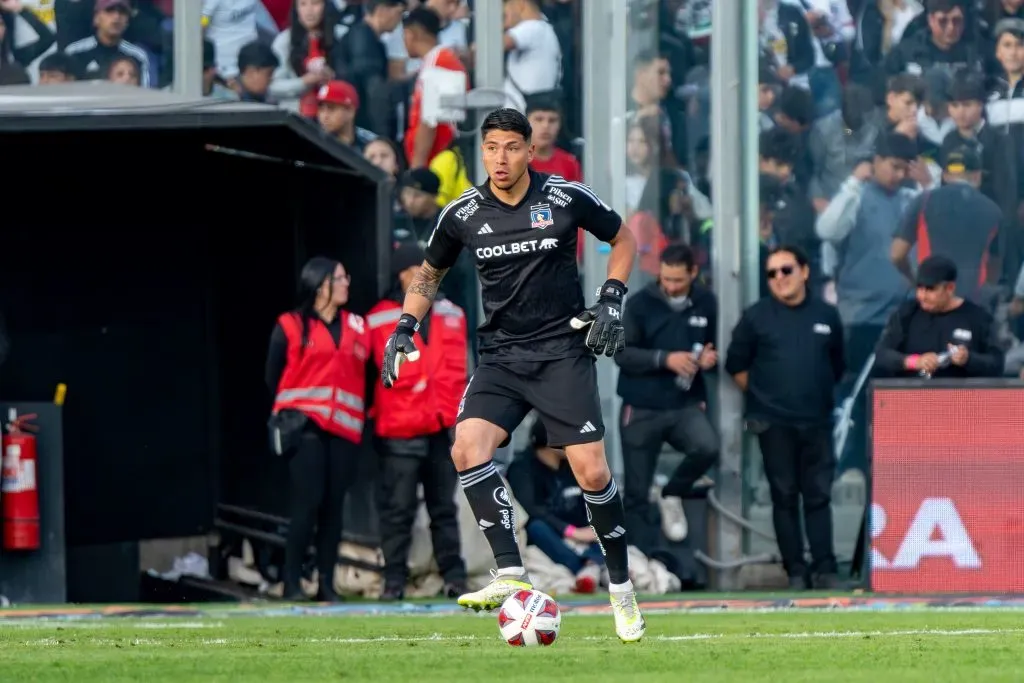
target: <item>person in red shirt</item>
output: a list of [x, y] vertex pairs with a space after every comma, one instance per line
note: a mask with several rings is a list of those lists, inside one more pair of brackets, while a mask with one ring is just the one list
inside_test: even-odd
[[537, 98], [528, 100], [526, 113], [533, 131], [534, 156], [530, 166], [534, 171], [559, 176], [570, 182], [582, 182], [582, 174], [580, 162], [574, 155], [556, 146], [556, 141], [560, 132], [562, 120], [561, 108], [553, 98]]
[[420, 6], [410, 11], [403, 21], [405, 45], [410, 59], [422, 59], [422, 65], [417, 76], [408, 117], [408, 127], [404, 139], [404, 146], [410, 169], [426, 167], [436, 155], [448, 148], [455, 136], [456, 127], [454, 122], [444, 120], [444, 111], [440, 106], [440, 97], [465, 93], [468, 86], [465, 68], [454, 51], [438, 44], [438, 35], [441, 29], [441, 19], [437, 13], [425, 6]]
[[[582, 170], [578, 159], [572, 154], [556, 146], [562, 121], [561, 107], [554, 98], [543, 96], [527, 97], [526, 113], [533, 130], [534, 157], [530, 164], [531, 169], [537, 172], [560, 176], [567, 181], [582, 182]], [[584, 233], [581, 228], [578, 233], [577, 252], [577, 263], [582, 263], [585, 240]]]

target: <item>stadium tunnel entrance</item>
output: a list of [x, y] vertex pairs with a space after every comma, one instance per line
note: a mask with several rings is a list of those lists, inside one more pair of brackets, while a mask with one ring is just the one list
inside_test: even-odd
[[51, 102], [64, 86], [28, 91], [15, 106], [5, 92], [0, 101], [0, 136], [11, 171], [4, 184], [4, 244], [0, 251], [0, 309], [6, 317], [12, 352], [0, 372], [0, 394], [16, 400], [51, 401], [58, 383], [68, 384], [63, 420], [66, 536], [69, 584], [75, 583], [73, 548], [202, 534], [211, 531], [217, 503], [230, 502], [284, 515], [286, 469], [268, 451], [265, 425], [272, 399], [263, 381], [267, 344], [277, 315], [293, 305], [297, 273], [307, 258], [321, 254], [342, 260], [352, 277], [350, 309], [364, 314], [388, 287], [390, 184], [382, 173], [353, 152], [320, 136], [314, 125], [273, 108], [256, 105], [179, 102], [167, 93], [134, 95], [96, 93], [90, 101]]

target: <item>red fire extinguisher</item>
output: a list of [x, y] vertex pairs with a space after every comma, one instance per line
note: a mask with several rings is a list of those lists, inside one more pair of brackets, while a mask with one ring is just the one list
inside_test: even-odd
[[40, 531], [37, 474], [37, 458], [36, 437], [27, 431], [38, 431], [38, 427], [28, 424], [28, 420], [35, 418], [35, 414], [18, 416], [15, 410], [11, 408], [6, 433], [3, 437], [2, 480], [0, 484], [0, 499], [3, 517], [3, 549], [8, 550], [37, 550], [40, 546]]

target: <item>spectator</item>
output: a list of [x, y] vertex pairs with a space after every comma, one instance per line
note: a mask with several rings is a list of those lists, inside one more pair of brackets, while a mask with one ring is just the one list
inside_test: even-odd
[[809, 87], [808, 74], [815, 62], [815, 55], [811, 30], [800, 8], [779, 0], [758, 0], [759, 24], [759, 39], [762, 52], [770, 56], [772, 66], [777, 77], [785, 84], [789, 86]]
[[530, 449], [517, 454], [508, 470], [507, 476], [513, 495], [523, 508], [529, 518], [526, 527], [527, 543], [535, 546], [556, 563], [565, 567], [576, 576], [576, 592], [592, 594], [601, 582], [604, 565], [603, 554], [596, 534], [591, 527], [582, 492], [563, 450], [548, 446], [547, 431], [539, 418], [530, 429]]
[[998, 342], [995, 323], [990, 313], [975, 304], [956, 295], [956, 282], [960, 281], [955, 263], [945, 257], [934, 255], [921, 262], [916, 278], [916, 298], [892, 313], [876, 351], [877, 365], [881, 371], [897, 377], [913, 377], [917, 376], [966, 378], [971, 377], [1000, 377], [1004, 369], [1004, 355]]
[[645, 115], [632, 119], [629, 125], [626, 144], [627, 170], [625, 181], [625, 197], [627, 209], [627, 215], [636, 209], [640, 202], [649, 179], [653, 176], [657, 182], [659, 169], [674, 169], [679, 168], [658, 117], [654, 115]]
[[957, 127], [946, 136], [945, 141], [954, 141], [961, 145], [974, 146], [981, 157], [982, 169], [981, 191], [1000, 206], [1005, 217], [1015, 217], [1018, 200], [1018, 188], [1017, 169], [1013, 152], [1013, 144], [1000, 129], [986, 124], [983, 118], [985, 104], [987, 97], [981, 78], [965, 74], [955, 78], [950, 89], [950, 116]]
[[1024, 102], [1017, 102], [1024, 98], [1024, 19], [1007, 19], [999, 22], [995, 27], [996, 41], [995, 55], [1001, 70], [994, 75], [992, 88], [986, 107], [986, 115], [990, 125], [1003, 127], [1004, 132], [1009, 132], [1009, 127], [1024, 124]]
[[797, 137], [797, 151], [792, 166], [793, 176], [800, 187], [806, 190], [811, 180], [812, 169], [809, 145], [810, 127], [814, 120], [814, 104], [812, 96], [808, 90], [794, 86], [787, 86], [781, 93], [775, 117], [776, 126]]
[[[773, 506], [773, 525], [791, 589], [835, 588], [837, 567], [833, 546], [831, 495], [835, 466], [831, 438], [831, 423], [835, 385], [844, 372], [842, 324], [834, 308], [812, 297], [807, 287], [809, 271], [807, 258], [799, 248], [781, 246], [771, 251], [765, 266], [771, 294], [747, 308], [733, 332], [725, 367], [746, 395], [746, 428], [758, 437]], [[805, 562], [800, 500], [812, 561], [810, 568]]]
[[539, 0], [503, 0], [505, 34], [503, 42], [507, 58], [505, 84], [506, 106], [525, 112], [529, 96], [554, 91], [558, 88], [561, 80], [562, 58], [561, 47], [554, 29], [542, 14]]
[[851, 82], [844, 90], [840, 109], [816, 121], [812, 127], [808, 142], [813, 175], [810, 182], [809, 192], [817, 213], [824, 211], [844, 180], [849, 176], [858, 160], [870, 158], [879, 134], [878, 127], [871, 122], [874, 107], [872, 93], [865, 87]]
[[96, 0], [93, 17], [94, 35], [69, 44], [64, 51], [76, 60], [76, 76], [78, 80], [97, 80], [105, 78], [110, 71], [111, 64], [117, 57], [126, 56], [135, 60], [138, 66], [141, 87], [150, 87], [150, 63], [148, 54], [140, 47], [125, 40], [123, 36], [128, 27], [131, 8], [128, 0]]
[[202, 17], [205, 37], [214, 42], [218, 73], [224, 79], [230, 81], [236, 79], [240, 73], [239, 55], [242, 48], [258, 39], [256, 13], [259, 0], [203, 0]]
[[353, 86], [347, 82], [335, 80], [322, 86], [317, 94], [319, 106], [317, 117], [322, 130], [331, 137], [353, 148], [362, 154], [367, 144], [376, 139], [376, 135], [355, 125], [356, 112], [359, 106], [358, 94]]
[[998, 243], [998, 236], [1003, 218], [999, 207], [979, 190], [981, 183], [981, 160], [975, 148], [964, 145], [954, 138], [944, 144], [941, 154], [943, 162], [943, 186], [922, 194], [906, 209], [899, 229], [892, 241], [891, 260], [910, 282], [915, 281], [909, 260], [911, 249], [916, 245], [917, 261], [921, 263], [933, 254], [949, 254], [956, 264], [959, 275], [957, 290], [960, 295], [986, 306], [994, 303], [988, 299], [992, 293], [986, 285], [999, 278], [1000, 273], [990, 272], [989, 262]]
[[880, 94], [884, 91], [886, 78], [884, 65], [886, 57], [899, 43], [908, 25], [925, 10], [921, 0], [861, 0], [861, 5], [856, 24], [857, 35], [853, 45], [850, 67], [850, 76], [852, 80], [868, 87], [874, 92]]
[[238, 72], [236, 86], [240, 101], [266, 103], [273, 103], [269, 91], [273, 73], [281, 65], [271, 47], [258, 41], [254, 41], [242, 47], [237, 56]]
[[[699, 270], [689, 247], [673, 243], [662, 252], [658, 279], [631, 296], [623, 313], [627, 335], [626, 348], [614, 357], [620, 368], [618, 392], [623, 401], [620, 428], [625, 469], [624, 509], [634, 544], [648, 556], [660, 543], [654, 526], [658, 517], [649, 502], [649, 492], [665, 441], [687, 458], [676, 469], [658, 499], [662, 531], [667, 539], [676, 543], [685, 539], [688, 529], [682, 499], [718, 458], [719, 439], [706, 413], [707, 395], [704, 374], [716, 366], [717, 305], [714, 295], [696, 284]], [[702, 346], [699, 352], [694, 352], [695, 344]]]
[[562, 113], [560, 105], [553, 95], [542, 97], [528, 98], [526, 113], [533, 131], [534, 156], [530, 165], [533, 170], [543, 173], [558, 175], [568, 181], [577, 182], [582, 181], [582, 170], [578, 159], [572, 154], [562, 149], [556, 145], [562, 125]]
[[[468, 38], [466, 24], [456, 18], [461, 8], [461, 0], [423, 0], [421, 6], [432, 10], [441, 18], [441, 28], [438, 35], [438, 44], [451, 50], [464, 61], [468, 55]], [[389, 58], [394, 61], [402, 60], [402, 71], [399, 75], [392, 71], [392, 80], [401, 79], [418, 72], [422, 65], [422, 59], [410, 59], [405, 46], [403, 32], [399, 29], [387, 34], [384, 39], [389, 53]]]
[[335, 19], [333, 8], [327, 9], [327, 0], [295, 0], [291, 12], [290, 26], [282, 31], [275, 39], [272, 46], [280, 64], [273, 77], [270, 93], [282, 108], [298, 112], [302, 117], [315, 118], [318, 112], [318, 91], [333, 78], [332, 57], [335, 43], [334, 28]]
[[902, 73], [923, 74], [936, 65], [941, 65], [952, 72], [961, 69], [980, 72], [983, 66], [983, 55], [973, 37], [965, 32], [967, 17], [967, 0], [926, 0], [927, 30], [905, 37], [887, 55], [885, 65], [886, 71], [890, 76]]
[[446, 117], [447, 108], [440, 103], [444, 97], [464, 94], [468, 87], [468, 79], [463, 64], [452, 50], [439, 45], [440, 17], [434, 12], [424, 6], [411, 11], [404, 19], [404, 38], [408, 54], [414, 58], [422, 59], [422, 66], [417, 77], [408, 116], [408, 126], [403, 141], [407, 160], [411, 168], [425, 168], [435, 156], [449, 147], [455, 137], [456, 125]]
[[405, 171], [406, 167], [403, 154], [399, 145], [389, 138], [378, 137], [365, 146], [363, 155], [365, 159], [388, 174], [397, 182], [398, 177]]
[[856, 31], [847, 4], [844, 0], [786, 0], [806, 10], [804, 15], [812, 34], [812, 43], [815, 55], [814, 65], [808, 73], [809, 87], [814, 97], [816, 119], [840, 109], [842, 88], [836, 67], [845, 66], [848, 59], [848, 47], [855, 36]]
[[356, 125], [385, 137], [395, 138], [398, 131], [397, 121], [391, 104], [391, 91], [388, 85], [388, 56], [381, 36], [393, 30], [401, 23], [405, 4], [405, 0], [367, 0], [364, 4], [364, 16], [362, 21], [355, 22], [341, 40], [334, 58], [333, 68], [337, 78], [347, 81], [355, 86], [362, 105], [357, 113]]
[[75, 81], [75, 61], [63, 52], [54, 52], [42, 58], [39, 64], [39, 85], [46, 85], [66, 83]]
[[[798, 245], [805, 253], [819, 254], [820, 246], [814, 228], [816, 216], [813, 205], [795, 177], [795, 166], [804, 155], [799, 138], [785, 128], [781, 127], [761, 133], [759, 140], [759, 156], [760, 172], [774, 176], [781, 186], [781, 197], [775, 211], [772, 223], [774, 237], [777, 242]], [[821, 278], [821, 268], [817, 257], [811, 260], [812, 286], [817, 286]]]
[[[31, 11], [25, 8], [20, 0], [0, 0], [0, 69], [7, 70], [26, 71], [32, 62], [49, 50], [55, 42], [55, 36], [52, 30]], [[22, 20], [36, 33], [36, 39], [27, 43], [18, 39], [16, 28], [18, 19]]]
[[758, 99], [759, 119], [759, 129], [763, 131], [773, 128], [775, 124], [774, 118], [776, 111], [776, 102], [781, 82], [775, 74], [772, 65], [765, 60], [761, 60], [759, 71]]
[[[672, 81], [672, 75], [668, 60], [655, 52], [645, 51], [638, 54], [634, 60], [634, 78], [630, 96], [628, 116], [631, 122], [644, 117], [651, 117], [661, 131], [659, 135], [648, 139], [659, 139], [666, 144], [650, 148], [659, 152], [652, 158], [659, 158], [659, 154], [675, 153], [681, 147], [685, 149], [685, 130], [663, 105], [669, 94]], [[676, 143], [675, 138], [680, 136], [684, 139]]]
[[[845, 345], [847, 374], [844, 389], [852, 389], [858, 375], [871, 356], [889, 315], [908, 295], [907, 283], [890, 261], [891, 236], [898, 230], [902, 217], [917, 192], [903, 185], [909, 165], [918, 156], [914, 141], [897, 133], [886, 133], [879, 137], [873, 159], [869, 157], [857, 164], [827, 208], [817, 219], [816, 233], [823, 240], [825, 250], [835, 254], [835, 266], [825, 265], [834, 281], [838, 311], [846, 333]], [[842, 457], [843, 463], [866, 472], [867, 420], [866, 391], [855, 398], [848, 441], [850, 458]]]
[[396, 217], [395, 228], [404, 227], [413, 240], [424, 246], [434, 227], [435, 219], [440, 210], [435, 199], [440, 188], [440, 182], [436, 175], [427, 168], [410, 169], [402, 175], [399, 184], [399, 198], [406, 216]]
[[126, 56], [120, 56], [114, 58], [110, 65], [106, 80], [115, 83], [138, 87], [140, 84], [140, 78], [139, 65], [133, 58]]
[[918, 157], [908, 168], [907, 183], [917, 183], [920, 189], [926, 189], [936, 184], [941, 173], [937, 165], [930, 163], [923, 157], [922, 152], [930, 147], [931, 143], [919, 133], [919, 110], [925, 98], [925, 82], [922, 78], [909, 74], [901, 74], [888, 79], [884, 111], [879, 113], [878, 125], [881, 132], [897, 132], [915, 141], [917, 145]]
[[433, 158], [429, 165], [429, 169], [439, 178], [440, 188], [437, 197], [437, 202], [442, 208], [455, 199], [473, 185], [468, 176], [468, 168], [459, 146], [458, 137], [448, 147]]

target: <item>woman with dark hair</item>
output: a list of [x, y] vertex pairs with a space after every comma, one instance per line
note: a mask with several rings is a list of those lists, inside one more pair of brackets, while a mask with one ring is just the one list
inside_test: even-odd
[[[26, 70], [29, 65], [48, 50], [56, 40], [53, 31], [30, 10], [23, 7], [20, 0], [0, 0], [0, 72], [4, 72], [3, 76], [5, 83], [29, 83]], [[36, 34], [36, 40], [16, 47], [15, 30], [18, 17], [26, 22]]]
[[290, 521], [285, 553], [284, 595], [287, 600], [303, 598], [299, 580], [306, 551], [315, 525], [320, 600], [335, 601], [339, 599], [332, 586], [342, 526], [342, 508], [347, 488], [354, 479], [363, 435], [366, 364], [369, 352], [369, 339], [363, 318], [343, 309], [348, 300], [350, 278], [339, 262], [317, 256], [304, 265], [300, 275], [298, 308], [280, 315], [271, 337], [266, 370], [266, 383], [275, 396], [270, 424], [274, 450], [288, 459], [290, 482]]
[[334, 28], [337, 18], [333, 3], [322, 0], [294, 0], [290, 14], [290, 26], [275, 38], [272, 48], [279, 61], [270, 86], [270, 95], [279, 102], [281, 107], [300, 113], [303, 117], [316, 118], [318, 105], [316, 94], [318, 89], [334, 78], [334, 72], [330, 67], [332, 54], [335, 44]]

